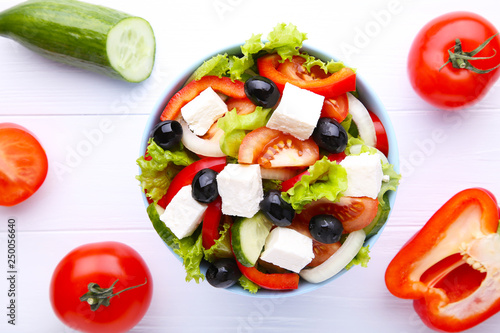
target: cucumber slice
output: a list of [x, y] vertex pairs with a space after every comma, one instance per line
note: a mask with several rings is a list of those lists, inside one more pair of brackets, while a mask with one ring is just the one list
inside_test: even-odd
[[17, 5], [0, 13], [0, 35], [14, 40], [33, 51], [49, 59], [131, 82], [141, 82], [150, 76], [153, 68], [155, 56], [155, 38], [152, 28], [146, 20], [110, 8], [73, 0], [32, 0]]
[[361, 229], [350, 233], [342, 245], [333, 255], [320, 265], [313, 268], [304, 269], [300, 272], [300, 276], [305, 280], [311, 283], [320, 283], [332, 277], [341, 271], [357, 254], [362, 247], [366, 236], [365, 232]]
[[237, 260], [243, 265], [249, 267], [253, 267], [257, 261], [265, 244], [266, 239], [273, 225], [270, 221], [265, 218], [263, 214], [259, 212], [251, 218], [241, 218], [234, 223], [231, 229], [232, 236], [231, 237], [232, 248]]

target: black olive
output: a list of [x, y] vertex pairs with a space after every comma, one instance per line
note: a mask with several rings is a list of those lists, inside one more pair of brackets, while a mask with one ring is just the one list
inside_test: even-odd
[[295, 212], [291, 205], [284, 200], [281, 196], [281, 192], [277, 190], [269, 190], [265, 195], [263, 199], [260, 203], [260, 208], [263, 214], [274, 224], [281, 227], [289, 226], [292, 222], [295, 215]]
[[206, 274], [206, 278], [209, 283], [213, 286], [219, 288], [227, 288], [233, 285], [238, 281], [241, 276], [241, 273], [234, 259], [224, 258], [217, 260], [208, 267]]
[[199, 171], [194, 177], [192, 183], [192, 197], [197, 201], [203, 203], [209, 203], [214, 201], [218, 196], [218, 191], [216, 179], [217, 174], [218, 173], [211, 169], [207, 168]]
[[174, 120], [169, 120], [158, 123], [151, 131], [150, 137], [152, 137], [155, 143], [163, 149], [167, 150], [173, 147], [178, 144], [181, 140], [183, 132], [182, 127], [180, 123]]
[[254, 76], [247, 80], [244, 85], [244, 90], [246, 95], [255, 105], [260, 106], [267, 108], [271, 108], [275, 106], [278, 102], [280, 98], [280, 93], [275, 83], [269, 79], [261, 76]]
[[339, 241], [341, 237], [343, 232], [343, 228], [342, 224], [338, 219], [331, 215], [321, 214], [322, 215], [317, 215], [311, 218], [309, 225], [309, 229], [312, 236], [316, 241], [326, 244], [330, 244], [335, 243]]
[[347, 145], [348, 136], [345, 130], [335, 119], [324, 117], [325, 118], [320, 118], [315, 129], [314, 130], [312, 136], [317, 145], [331, 153], [339, 153], [344, 151]]

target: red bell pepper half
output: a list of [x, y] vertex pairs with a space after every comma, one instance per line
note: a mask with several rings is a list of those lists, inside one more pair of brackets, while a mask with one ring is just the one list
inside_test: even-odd
[[475, 326], [500, 311], [500, 236], [497, 232], [499, 223], [499, 212], [496, 200], [492, 194], [486, 190], [478, 188], [464, 190], [455, 195], [438, 210], [417, 234], [405, 244], [389, 265], [386, 271], [385, 279], [388, 290], [397, 297], [414, 300], [414, 308], [424, 323], [433, 329], [446, 332], [459, 332]]
[[192, 100], [207, 88], [211, 87], [214, 91], [219, 92], [230, 97], [247, 99], [244, 89], [244, 84], [242, 81], [234, 80], [228, 77], [205, 76], [198, 80], [194, 80], [189, 83], [172, 97], [164, 109], [160, 117], [161, 121], [170, 120], [174, 120], [179, 116], [182, 107]]
[[287, 82], [301, 88], [306, 89], [315, 93], [329, 98], [333, 98], [356, 89], [356, 75], [352, 69], [346, 67], [332, 74], [325, 78], [321, 78], [309, 80], [305, 80], [298, 78], [291, 77], [279, 71], [278, 68], [281, 58], [280, 54], [271, 54], [257, 59], [257, 65], [260, 75], [268, 78], [273, 81], [281, 92], [283, 91], [284, 87]]

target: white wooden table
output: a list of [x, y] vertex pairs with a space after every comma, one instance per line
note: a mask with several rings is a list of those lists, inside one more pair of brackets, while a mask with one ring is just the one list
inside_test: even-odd
[[[92, 0], [97, 3], [145, 17], [152, 25], [157, 39], [156, 67], [151, 78], [140, 84], [129, 84], [48, 61], [7, 39], [0, 39], [0, 122], [15, 122], [28, 128], [38, 136], [48, 154], [50, 169], [45, 183], [31, 199], [15, 207], [0, 207], [0, 332], [72, 332], [54, 316], [49, 302], [48, 287], [53, 270], [63, 256], [78, 245], [98, 241], [113, 240], [127, 243], [138, 251], [147, 262], [154, 278], [154, 296], [148, 312], [133, 332], [319, 332], [323, 331], [412, 333], [429, 331], [413, 311], [412, 302], [394, 298], [384, 285], [385, 268], [399, 249], [447, 199], [460, 190], [475, 186], [486, 187], [500, 198], [500, 149], [498, 145], [500, 117], [500, 83], [476, 106], [463, 112], [449, 114], [426, 105], [411, 89], [406, 74], [406, 60], [409, 47], [418, 30], [433, 17], [454, 10], [470, 10], [486, 17], [500, 28], [500, 13], [497, 0], [412, 1], [408, 0], [319, 1], [219, 0], [165, 1], [155, 0]], [[390, 114], [398, 139], [403, 179], [388, 226], [371, 252], [372, 259], [368, 268], [356, 268], [333, 283], [306, 295], [273, 300], [244, 297], [213, 288], [206, 284], [185, 283], [183, 268], [167, 249], [149, 223], [135, 176], [139, 172], [136, 163], [143, 129], [152, 108], [164, 86], [184, 70], [205, 56], [227, 46], [241, 43], [255, 33], [267, 33], [279, 22], [293, 23], [310, 37], [306, 44], [335, 55], [354, 67], [375, 88]], [[17, 220], [18, 253], [17, 310], [16, 326], [7, 325], [6, 226], [9, 216]], [[500, 325], [499, 314], [469, 332], [497, 332]], [[0, 11], [17, 4], [18, 0], [0, 0]], [[433, 131], [443, 131], [442, 141], [431, 140]]]

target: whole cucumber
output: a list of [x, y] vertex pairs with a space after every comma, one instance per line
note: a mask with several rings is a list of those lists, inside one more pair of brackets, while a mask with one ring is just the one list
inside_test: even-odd
[[155, 39], [153, 31], [149, 23], [145, 20], [110, 8], [73, 0], [30, 0], [22, 3], [0, 13], [0, 35], [9, 38], [42, 55], [53, 60], [131, 82], [141, 82], [150, 76], [153, 68], [155, 56]]

